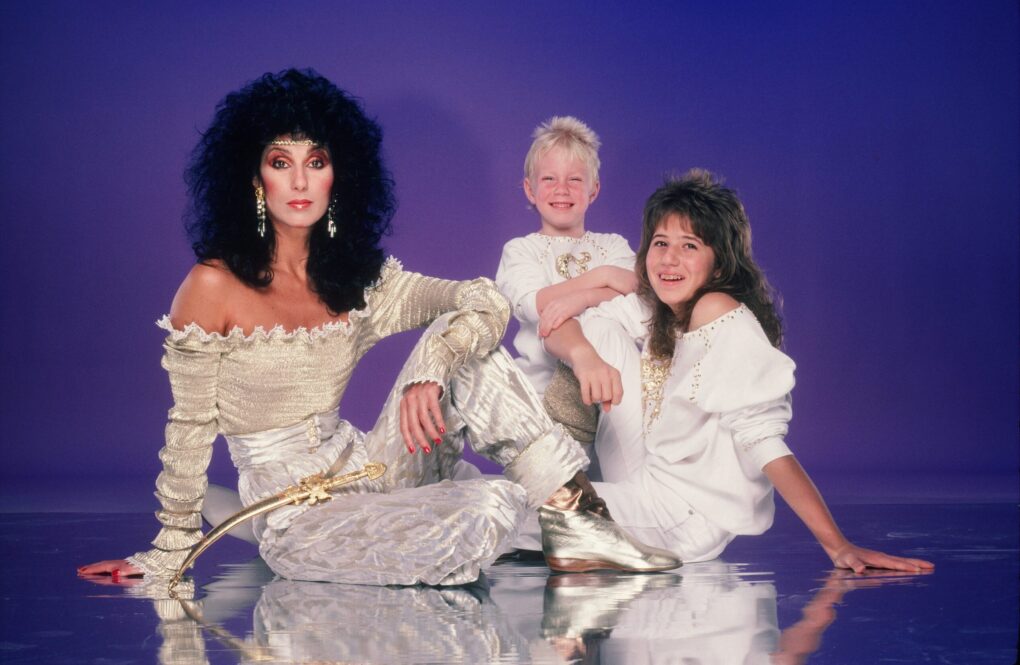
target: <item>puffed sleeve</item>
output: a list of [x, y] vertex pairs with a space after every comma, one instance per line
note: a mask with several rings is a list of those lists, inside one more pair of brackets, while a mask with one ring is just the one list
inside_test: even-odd
[[505, 244], [496, 275], [496, 285], [501, 293], [509, 300], [513, 315], [523, 324], [538, 325], [539, 313], [537, 309], [537, 292], [548, 285], [542, 270], [542, 260], [537, 248], [525, 238], [515, 238]]
[[211, 458], [213, 442], [218, 433], [217, 378], [223, 349], [222, 338], [207, 335], [191, 325], [183, 332], [173, 330], [165, 317], [158, 325], [171, 331], [164, 345], [162, 365], [169, 375], [174, 403], [169, 413], [165, 434], [165, 444], [158, 454], [164, 466], [156, 481], [156, 495], [162, 507], [155, 515], [163, 527], [152, 542], [153, 549], [135, 554], [127, 560], [151, 576], [169, 576], [175, 573], [193, 545], [201, 539], [201, 509], [207, 486], [207, 468]]
[[742, 464], [757, 474], [769, 461], [791, 453], [784, 440], [792, 414], [790, 393], [794, 386], [794, 361], [772, 346], [754, 315], [745, 307], [740, 307], [686, 336], [684, 342], [693, 337], [703, 344], [703, 354], [684, 389], [693, 401], [706, 411], [721, 414], [722, 423], [730, 429]]
[[433, 327], [425, 343], [418, 345], [411, 360], [417, 369], [408, 384], [431, 380], [446, 386], [451, 375], [470, 358], [483, 357], [499, 346], [509, 319], [509, 306], [492, 281], [486, 278], [464, 281], [452, 281], [429, 277], [404, 270], [391, 258], [384, 269], [379, 285], [367, 296], [372, 328], [378, 337], [430, 324], [443, 314], [451, 313], [442, 326]]

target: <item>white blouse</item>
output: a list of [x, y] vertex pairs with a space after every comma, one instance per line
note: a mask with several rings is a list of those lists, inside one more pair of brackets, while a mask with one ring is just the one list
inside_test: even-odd
[[771, 345], [755, 316], [744, 304], [678, 339], [672, 362], [656, 363], [644, 347], [650, 315], [635, 294], [607, 301], [585, 315], [607, 317], [619, 322], [633, 339], [642, 346], [642, 400], [624, 400], [628, 408], [642, 407], [644, 420], [643, 441], [647, 455], [641, 473], [642, 496], [631, 496], [645, 507], [637, 513], [653, 516], [656, 524], [633, 525], [670, 529], [684, 523], [691, 509], [730, 534], [759, 534], [771, 526], [774, 510], [772, 486], [761, 469], [772, 460], [791, 454], [784, 440], [792, 414], [790, 392], [794, 385], [794, 361]]

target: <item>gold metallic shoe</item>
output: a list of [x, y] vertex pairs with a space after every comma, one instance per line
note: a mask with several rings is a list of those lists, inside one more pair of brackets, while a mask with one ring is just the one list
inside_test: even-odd
[[584, 474], [579, 472], [574, 478], [556, 492], [538, 511], [542, 535], [543, 554], [550, 569], [560, 572], [584, 572], [607, 569], [634, 572], [655, 572], [673, 569], [682, 565], [682, 561], [669, 551], [644, 545], [632, 537], [611, 518], [603, 500], [599, 497]]

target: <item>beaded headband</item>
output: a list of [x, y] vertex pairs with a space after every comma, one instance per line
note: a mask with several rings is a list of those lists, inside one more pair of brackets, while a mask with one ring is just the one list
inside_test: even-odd
[[268, 143], [268, 145], [279, 146], [314, 146], [318, 145], [318, 142], [311, 139], [303, 139], [299, 140], [289, 139], [276, 139]]

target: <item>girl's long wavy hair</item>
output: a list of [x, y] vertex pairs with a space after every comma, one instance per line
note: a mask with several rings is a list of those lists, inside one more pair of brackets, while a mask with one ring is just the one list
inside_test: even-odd
[[[750, 224], [742, 205], [733, 190], [725, 187], [710, 172], [694, 169], [678, 178], [670, 178], [650, 196], [644, 208], [642, 238], [635, 265], [639, 283], [637, 294], [653, 313], [648, 325], [650, 350], [655, 356], [672, 357], [678, 335], [689, 330], [691, 314], [699, 298], [709, 292], [723, 292], [747, 306], [757, 318], [771, 343], [778, 348], [782, 341], [782, 325], [777, 309], [775, 296], [762, 271], [752, 257]], [[646, 261], [653, 235], [670, 216], [676, 216], [714, 252], [715, 264], [712, 277], [676, 312], [658, 299], [649, 282]]]
[[380, 154], [382, 132], [379, 126], [365, 115], [358, 101], [312, 70], [289, 69], [277, 74], [266, 74], [229, 95], [218, 105], [212, 122], [194, 150], [185, 177], [192, 203], [185, 225], [198, 261], [220, 260], [243, 282], [255, 288], [267, 287], [274, 278], [270, 266], [275, 248], [275, 235], [271, 225], [266, 225], [265, 238], [258, 236], [253, 180], [258, 174], [264, 147], [281, 135], [311, 139], [328, 149], [334, 171], [333, 198], [335, 202], [336, 238], [329, 238], [324, 217], [315, 224], [309, 236], [308, 275], [315, 291], [333, 314], [364, 307], [364, 289], [378, 280], [385, 257], [379, 241], [388, 233], [395, 208], [391, 179]]

